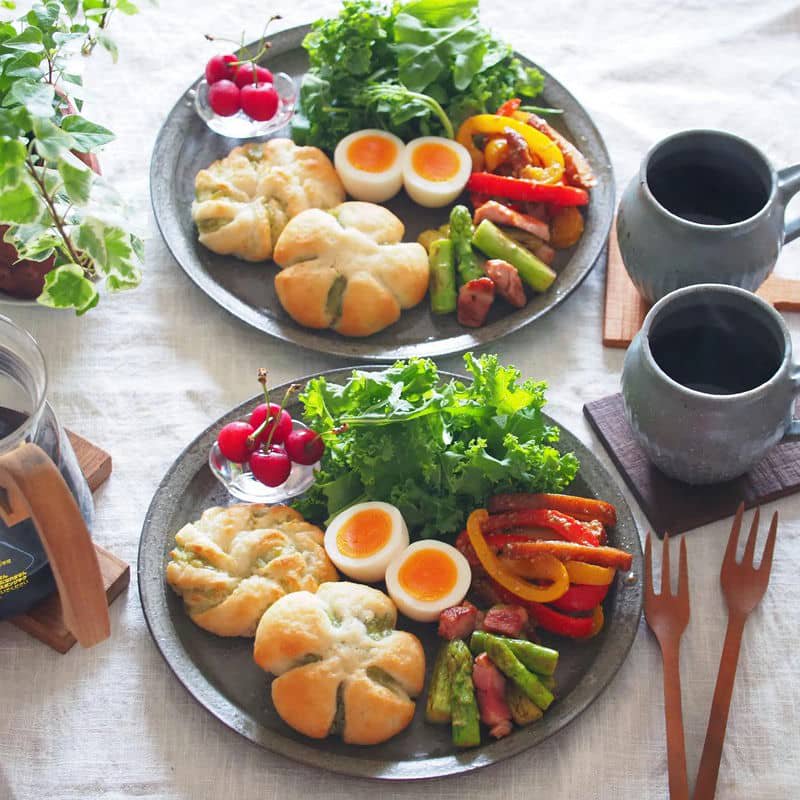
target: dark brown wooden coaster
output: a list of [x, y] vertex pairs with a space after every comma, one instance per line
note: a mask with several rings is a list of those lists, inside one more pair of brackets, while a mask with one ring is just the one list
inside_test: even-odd
[[759, 464], [744, 476], [735, 480], [710, 486], [692, 486], [667, 477], [651, 464], [635, 440], [624, 413], [622, 395], [616, 394], [584, 405], [584, 413], [659, 537], [681, 533], [734, 514], [739, 503], [743, 501], [748, 508], [800, 491], [800, 442], [786, 442], [777, 444]]
[[[9, 619], [11, 623], [64, 655], [77, 641], [64, 624], [58, 594], [54, 593], [40, 602], [25, 614]], [[77, 434], [66, 431], [78, 459], [79, 465], [93, 493], [110, 475], [112, 468], [111, 455]], [[109, 605], [128, 586], [130, 579], [130, 570], [129, 565], [99, 545], [94, 544]]]

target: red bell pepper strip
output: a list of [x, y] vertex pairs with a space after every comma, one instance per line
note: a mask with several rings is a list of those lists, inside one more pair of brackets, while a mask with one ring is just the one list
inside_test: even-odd
[[513, 98], [504, 102], [497, 110], [497, 115], [502, 116], [507, 116], [511, 117], [518, 110], [521, 105], [521, 99], [517, 98]]
[[565, 514], [549, 509], [526, 509], [519, 511], [515, 511], [490, 516], [481, 528], [485, 534], [522, 527], [544, 527], [552, 530], [568, 541], [591, 546], [600, 546], [600, 531], [595, 527], [591, 527]]
[[506, 603], [516, 604], [524, 607], [537, 626], [552, 633], [571, 638], [580, 639], [587, 638], [593, 634], [594, 620], [592, 616], [573, 617], [551, 608], [549, 604], [521, 600], [505, 589], [494, 581], [490, 579], [493, 588], [499, 599]]
[[564, 614], [544, 604], [536, 603], [529, 603], [524, 606], [538, 627], [553, 633], [570, 638], [581, 639], [591, 637], [594, 627], [594, 620], [592, 616], [580, 617], [575, 617]]
[[520, 201], [549, 203], [558, 206], [580, 206], [587, 205], [589, 201], [589, 195], [584, 189], [558, 184], [547, 184], [484, 172], [473, 172], [468, 180], [467, 187], [469, 191]]
[[563, 596], [551, 602], [552, 606], [559, 610], [570, 613], [591, 611], [596, 606], [600, 605], [607, 594], [609, 586], [596, 586], [573, 583]]

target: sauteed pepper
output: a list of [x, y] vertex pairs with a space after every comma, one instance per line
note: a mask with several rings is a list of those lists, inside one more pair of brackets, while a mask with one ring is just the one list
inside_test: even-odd
[[512, 117], [490, 114], [481, 114], [467, 118], [459, 128], [456, 138], [470, 153], [475, 171], [484, 167], [484, 155], [474, 142], [474, 136], [502, 136], [507, 128], [521, 135], [526, 140], [531, 156], [544, 166], [532, 168], [537, 171], [531, 175], [536, 180], [544, 184], [556, 183], [564, 175], [564, 157], [558, 145], [546, 135], [523, 122]]
[[485, 539], [481, 529], [489, 515], [485, 509], [479, 509], [471, 513], [467, 521], [467, 534], [470, 542], [481, 565], [495, 582], [513, 594], [515, 598], [528, 601], [549, 602], [562, 596], [569, 589], [569, 579], [564, 565], [556, 558], [543, 559], [539, 561], [543, 577], [553, 582], [548, 586], [535, 586], [505, 569]]
[[518, 201], [550, 203], [557, 206], [583, 206], [589, 203], [589, 194], [583, 189], [571, 186], [542, 183], [532, 180], [511, 177], [478, 171], [472, 173], [467, 183], [467, 189], [471, 192]]

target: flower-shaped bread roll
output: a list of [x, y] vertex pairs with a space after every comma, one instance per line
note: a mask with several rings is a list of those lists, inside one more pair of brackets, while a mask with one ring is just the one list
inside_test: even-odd
[[304, 520], [298, 512], [286, 506], [269, 506], [262, 504], [237, 504], [226, 508], [216, 507], [206, 510], [198, 521], [185, 525], [175, 536], [177, 547], [171, 551], [166, 570], [167, 581], [183, 599], [187, 611], [194, 622], [212, 633], [223, 636], [253, 636], [263, 613], [270, 605], [289, 592], [304, 590], [315, 591], [322, 582], [337, 580], [338, 576], [323, 547], [324, 535], [320, 529]]
[[368, 336], [397, 321], [402, 310], [412, 307], [422, 300], [428, 288], [429, 266], [425, 249], [418, 243], [402, 243], [404, 224], [386, 208], [371, 203], [347, 202], [327, 212], [313, 209], [300, 213], [287, 224], [276, 243], [273, 257], [282, 270], [274, 279], [277, 295], [284, 308], [299, 324], [313, 328], [331, 328], [346, 336]]
[[330, 160], [322, 151], [314, 147], [297, 146], [290, 139], [278, 138], [235, 147], [229, 154], [198, 173], [195, 179], [195, 200], [192, 205], [192, 216], [198, 228], [200, 242], [214, 252], [233, 255], [249, 261], [262, 261], [271, 257], [274, 244], [289, 219], [308, 208], [331, 208], [344, 200], [344, 189]]
[[298, 592], [287, 595], [271, 606], [261, 619], [256, 633], [254, 657], [259, 666], [277, 676], [272, 683], [272, 698], [279, 715], [293, 728], [310, 737], [323, 738], [333, 733], [341, 735], [345, 742], [366, 745], [382, 742], [403, 730], [412, 720], [415, 708], [414, 698], [422, 691], [426, 658], [419, 640], [410, 633], [394, 630], [397, 613], [394, 604], [385, 594], [368, 586], [346, 582], [323, 584], [316, 593]]

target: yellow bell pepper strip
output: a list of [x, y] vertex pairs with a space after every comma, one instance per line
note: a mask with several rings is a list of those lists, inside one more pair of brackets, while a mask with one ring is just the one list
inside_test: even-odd
[[587, 585], [602, 586], [607, 586], [612, 582], [616, 573], [615, 569], [611, 567], [605, 567], [574, 561], [566, 561], [565, 566], [571, 583]]
[[508, 144], [506, 139], [502, 137], [492, 137], [487, 143], [484, 149], [484, 158], [486, 171], [493, 172], [506, 160], [508, 154]]
[[511, 117], [489, 114], [480, 114], [468, 118], [461, 124], [455, 139], [467, 148], [472, 158], [474, 171], [484, 169], [484, 155], [476, 146], [473, 140], [475, 136], [503, 135], [505, 129], [509, 128], [520, 134], [525, 140], [532, 156], [542, 164], [540, 180], [547, 183], [555, 183], [562, 177], [564, 168], [564, 157], [557, 144], [544, 134], [523, 122]]
[[548, 586], [536, 586], [529, 583], [503, 568], [496, 556], [484, 538], [481, 528], [489, 515], [485, 509], [479, 509], [471, 513], [467, 521], [467, 535], [478, 559], [490, 577], [503, 587], [522, 600], [544, 603], [557, 599], [565, 594], [569, 587], [569, 579], [563, 564], [556, 559], [551, 562], [542, 562], [542, 570], [548, 563], [551, 570], [550, 578], [553, 582]]
[[479, 171], [474, 171], [467, 182], [467, 189], [471, 192], [517, 201], [530, 202], [544, 202], [559, 206], [580, 206], [587, 205], [589, 201], [589, 194], [584, 190], [573, 186], [545, 184], [525, 179], [521, 179]]
[[604, 626], [604, 613], [601, 605], [597, 605], [593, 610], [592, 617], [592, 628], [588, 638], [596, 636], [601, 631]]

